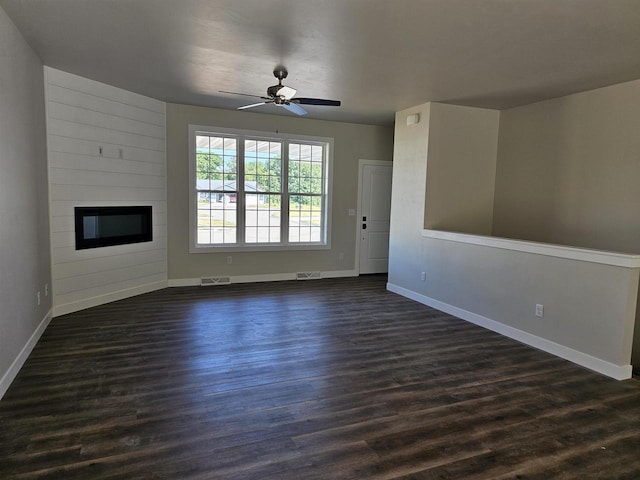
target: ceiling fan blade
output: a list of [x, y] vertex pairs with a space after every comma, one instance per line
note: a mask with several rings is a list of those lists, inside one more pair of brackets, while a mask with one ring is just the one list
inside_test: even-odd
[[302, 116], [308, 114], [306, 113], [308, 112], [298, 105], [294, 103], [285, 103], [287, 104], [282, 104], [283, 107], [289, 111], [296, 114]]
[[234, 95], [246, 96], [248, 97], [259, 98], [265, 100], [271, 100], [269, 99], [271, 98], [258, 95], [247, 94], [243, 93], [234, 92], [226, 91], [219, 91], [219, 93], [229, 94]]
[[291, 100], [294, 95], [296, 94], [296, 90], [292, 88], [287, 86], [284, 86], [278, 90], [276, 94], [278, 96], [282, 96], [287, 100]]
[[243, 110], [259, 106], [264, 105], [267, 103], [273, 103], [271, 102], [261, 102], [257, 103], [243, 106], [236, 108], [239, 110]]
[[341, 106], [341, 101], [315, 98], [304, 98], [301, 97], [290, 100], [298, 104], [308, 105], [331, 106]]

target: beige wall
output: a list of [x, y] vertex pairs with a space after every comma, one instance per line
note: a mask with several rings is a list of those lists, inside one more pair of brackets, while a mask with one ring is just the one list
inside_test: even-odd
[[[427, 103], [396, 113], [394, 143], [389, 255], [389, 282], [398, 284], [410, 290], [417, 290], [420, 286], [420, 273], [424, 267], [419, 260], [423, 257], [421, 231], [424, 227], [425, 195], [427, 176], [427, 158], [428, 152], [430, 111], [433, 104]], [[410, 126], [405, 125], [408, 115], [420, 114], [420, 123]]]
[[[51, 307], [51, 296], [45, 296], [44, 284], [51, 286], [48, 207], [43, 67], [41, 62], [0, 7], [0, 398], [20, 366], [14, 363], [42, 321], [45, 326]], [[41, 305], [37, 305], [36, 293], [41, 291]]]
[[507, 110], [501, 112], [495, 196], [493, 235], [640, 254], [640, 223], [637, 218], [640, 198], [640, 80], [630, 82]]
[[491, 234], [492, 228], [499, 117], [500, 113], [495, 110], [482, 109], [432, 103], [430, 112], [425, 221], [425, 227], [435, 229], [487, 235]]
[[[168, 226], [168, 258], [169, 280], [198, 278], [208, 276], [264, 275], [316, 270], [321, 271], [342, 271], [355, 269], [356, 216], [348, 216], [348, 210], [357, 206], [358, 159], [391, 160], [393, 148], [393, 131], [391, 127], [374, 126], [331, 122], [301, 118], [224, 110], [167, 103]], [[189, 124], [328, 137], [334, 138], [331, 249], [322, 251], [206, 253], [189, 254], [189, 199], [188, 128]], [[227, 266], [226, 259], [228, 255], [233, 255], [233, 263]], [[344, 258], [340, 260], [340, 253], [344, 253]]]
[[[404, 288], [419, 289], [424, 286], [419, 277], [425, 266], [414, 260], [422, 256], [424, 243], [421, 234], [422, 228], [429, 228], [479, 234], [490, 234], [491, 230], [499, 112], [491, 110], [447, 105], [431, 102], [396, 113], [389, 267], [389, 283], [400, 283]], [[420, 123], [407, 126], [407, 115], [420, 114]]]
[[[476, 110], [460, 107], [443, 109], [437, 104], [426, 104], [396, 113], [390, 252], [389, 289], [509, 335], [618, 378], [627, 373], [631, 355], [631, 341], [638, 284], [638, 269], [561, 258], [422, 236], [426, 209], [428, 219], [431, 202], [442, 202], [440, 227], [464, 231], [470, 224], [447, 224], [445, 204], [454, 182], [440, 192], [444, 199], [427, 198], [430, 182], [437, 182], [437, 175], [445, 185], [448, 180], [446, 173], [471, 172], [475, 165], [474, 151], [485, 152], [484, 168], [491, 169], [491, 145], [495, 145], [497, 130], [483, 125], [486, 120]], [[475, 178], [484, 185], [469, 187], [487, 195], [492, 183], [491, 175], [476, 174]], [[419, 112], [424, 121], [415, 126], [406, 126], [406, 115]], [[491, 207], [487, 202], [479, 214], [485, 229], [490, 218]], [[539, 303], [545, 306], [544, 318], [535, 317], [535, 306]], [[485, 132], [486, 137], [469, 135], [474, 129]], [[445, 169], [447, 160], [456, 164], [449, 170]], [[487, 115], [497, 123], [497, 115]], [[464, 155], [452, 154], [459, 151], [469, 152]], [[456, 142], [465, 143], [464, 147], [456, 146]], [[425, 272], [425, 281], [421, 280], [421, 272]], [[432, 178], [434, 164], [436, 177]]]
[[[422, 265], [427, 274], [427, 281], [418, 292], [428, 297], [561, 345], [617, 366], [630, 365], [632, 341], [631, 336], [635, 314], [635, 297], [638, 286], [638, 270], [634, 269], [455, 242], [425, 238]], [[535, 317], [535, 304], [544, 304], [544, 318]]]
[[640, 309], [638, 303], [640, 300], [640, 286], [636, 300], [636, 308], [635, 325], [633, 338], [632, 359], [631, 363], [636, 370], [640, 370]]

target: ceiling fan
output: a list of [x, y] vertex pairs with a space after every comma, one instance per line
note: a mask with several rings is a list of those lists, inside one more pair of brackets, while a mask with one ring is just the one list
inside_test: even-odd
[[225, 91], [219, 91], [222, 93], [260, 98], [262, 102], [241, 106], [237, 110], [243, 110], [267, 104], [272, 104], [283, 107], [289, 111], [298, 115], [306, 115], [307, 111], [299, 105], [334, 106], [340, 106], [341, 102], [337, 100], [331, 100], [315, 98], [298, 97], [294, 98], [296, 90], [282, 84], [282, 80], [286, 78], [288, 74], [286, 68], [279, 66], [274, 69], [273, 74], [279, 81], [278, 85], [268, 87], [267, 92], [267, 96], [263, 96]]

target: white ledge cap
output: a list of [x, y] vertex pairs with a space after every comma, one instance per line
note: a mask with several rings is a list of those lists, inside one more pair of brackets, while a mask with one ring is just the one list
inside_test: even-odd
[[424, 229], [421, 234], [424, 237], [501, 249], [516, 251], [527, 253], [608, 265], [629, 268], [640, 268], [640, 255], [620, 253], [607, 251], [558, 245], [496, 237], [460, 233], [438, 230]]

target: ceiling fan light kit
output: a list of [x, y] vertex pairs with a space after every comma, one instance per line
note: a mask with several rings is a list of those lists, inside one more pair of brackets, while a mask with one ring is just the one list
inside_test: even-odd
[[304, 98], [294, 98], [297, 92], [296, 89], [283, 85], [281, 81], [288, 76], [288, 71], [283, 67], [276, 67], [273, 72], [274, 76], [278, 79], [278, 85], [274, 85], [267, 88], [267, 96], [261, 96], [234, 92], [220, 91], [223, 93], [261, 98], [262, 102], [255, 103], [238, 107], [238, 110], [244, 110], [267, 104], [272, 104], [283, 107], [287, 110], [299, 116], [306, 115], [307, 111], [299, 105], [330, 106], [340, 106], [341, 102], [337, 100], [333, 100], [303, 97]]

